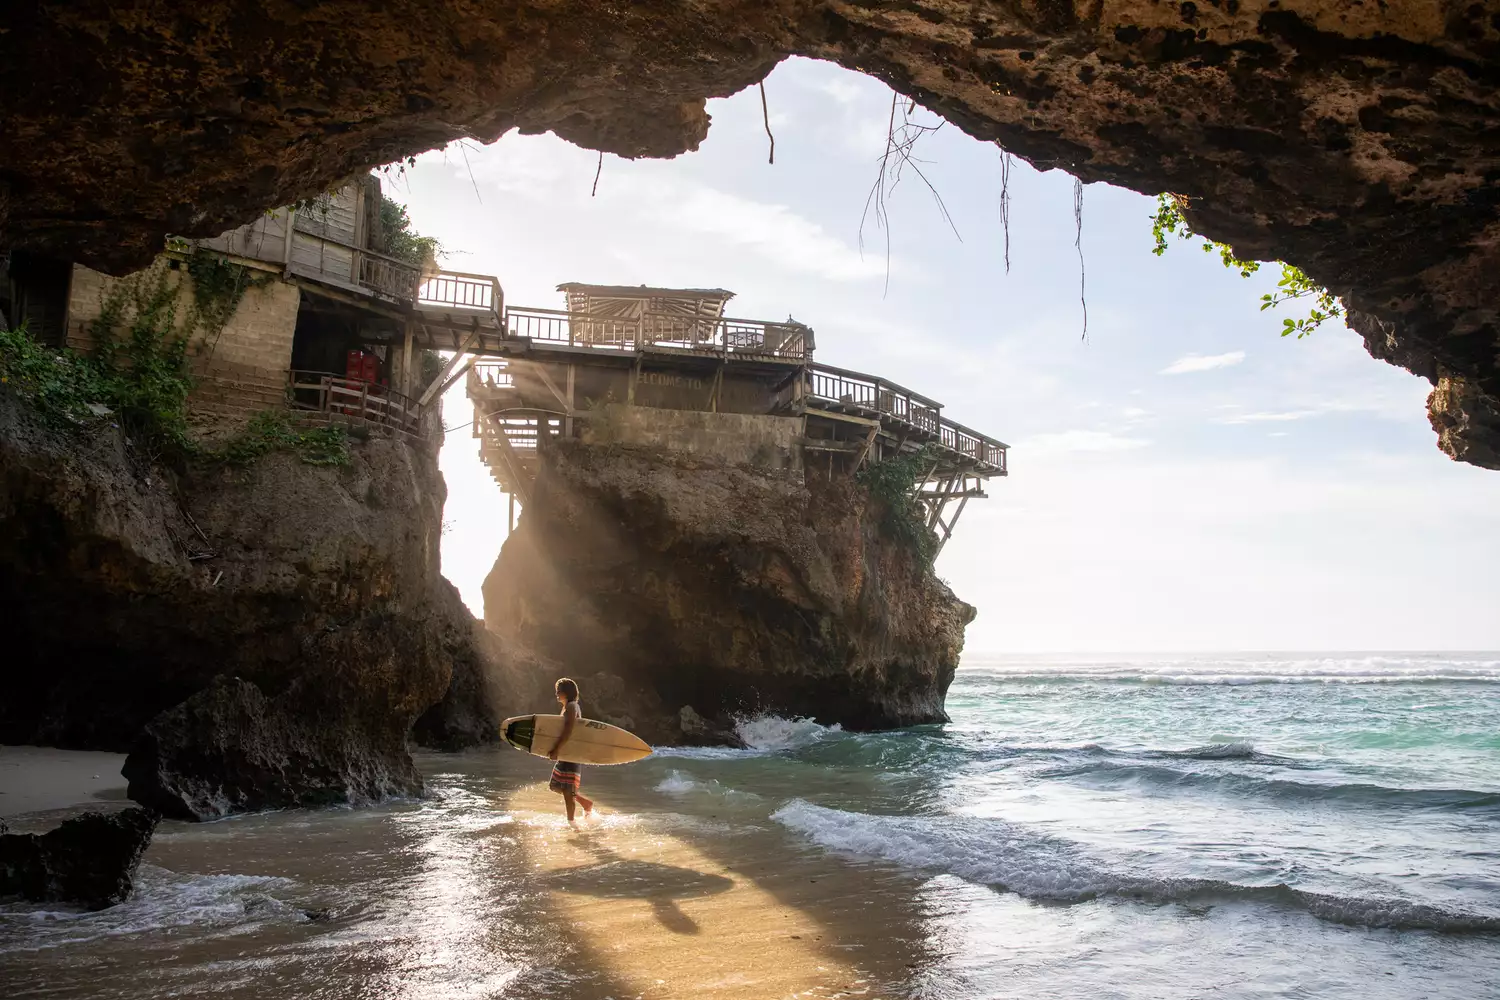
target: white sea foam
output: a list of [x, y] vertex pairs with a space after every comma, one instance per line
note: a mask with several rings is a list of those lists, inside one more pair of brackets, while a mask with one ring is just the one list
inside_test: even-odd
[[94, 940], [188, 926], [228, 928], [274, 921], [303, 922], [309, 918], [303, 910], [270, 894], [271, 890], [290, 888], [294, 883], [282, 878], [230, 874], [185, 876], [150, 865], [142, 865], [137, 874], [135, 894], [126, 902], [94, 913], [50, 905], [12, 904], [0, 907], [0, 953], [44, 949]]
[[831, 851], [892, 862], [902, 866], [956, 875], [968, 881], [1011, 891], [1028, 898], [1075, 903], [1107, 896], [1162, 902], [1209, 902], [1219, 899], [1249, 900], [1300, 910], [1330, 921], [1376, 927], [1500, 933], [1500, 913], [1466, 913], [1399, 898], [1348, 897], [1302, 890], [1283, 885], [1243, 885], [1215, 879], [1159, 875], [1125, 860], [1095, 857], [1075, 843], [1040, 835], [1014, 823], [971, 817], [926, 817], [864, 814], [821, 807], [794, 799], [775, 812], [771, 819]]
[[774, 715], [760, 715], [741, 719], [735, 725], [736, 735], [748, 749], [770, 752], [797, 749], [811, 745], [842, 731], [838, 724], [828, 727], [820, 725], [809, 718], [788, 719]]
[[754, 793], [738, 790], [728, 786], [715, 779], [700, 780], [674, 769], [654, 787], [656, 791], [679, 798], [690, 795], [707, 795], [736, 800], [759, 800], [760, 796]]

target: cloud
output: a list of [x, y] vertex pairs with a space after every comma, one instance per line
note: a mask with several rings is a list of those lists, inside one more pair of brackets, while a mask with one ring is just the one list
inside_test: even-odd
[[886, 266], [883, 256], [862, 257], [856, 248], [828, 233], [824, 228], [783, 205], [754, 201], [705, 186], [677, 183], [675, 192], [660, 192], [655, 215], [673, 223], [677, 228], [745, 247], [786, 268], [802, 271], [830, 280], [853, 280], [883, 276]]
[[1016, 450], [1030, 454], [1057, 454], [1087, 452], [1113, 452], [1137, 449], [1150, 444], [1148, 440], [1120, 435], [1107, 431], [1081, 430], [1072, 430], [1062, 432], [1048, 433], [1034, 436]]
[[1319, 415], [1326, 412], [1331, 412], [1333, 407], [1320, 409], [1307, 409], [1284, 411], [1266, 411], [1247, 413], [1219, 419], [1214, 422], [1227, 425], [1239, 425], [1251, 423], [1276, 422], [1286, 422], [1300, 420]]
[[1206, 356], [1191, 354], [1183, 356], [1159, 372], [1164, 375], [1174, 375], [1199, 372], [1232, 366], [1240, 363], [1246, 358], [1246, 351], [1234, 351], [1218, 355]]

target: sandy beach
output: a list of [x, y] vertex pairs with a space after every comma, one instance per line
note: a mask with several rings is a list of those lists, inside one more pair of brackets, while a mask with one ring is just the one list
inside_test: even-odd
[[126, 755], [91, 751], [78, 751], [29, 746], [0, 746], [0, 817], [14, 832], [28, 832], [35, 828], [48, 828], [65, 816], [90, 809], [112, 809], [127, 804], [125, 779], [119, 774]]
[[[629, 766], [585, 768], [584, 787], [603, 813], [572, 828], [545, 784], [549, 763], [505, 747], [415, 757], [429, 788], [425, 797], [368, 807], [265, 812], [200, 824], [161, 822], [128, 902], [97, 913], [0, 902], [0, 982], [5, 996], [74, 1000], [146, 1000], [167, 995], [361, 997], [439, 1000], [856, 997], [913, 1000], [987, 1000], [999, 996], [1389, 1000], [1489, 996], [1500, 983], [1500, 911], [1490, 856], [1475, 848], [1495, 831], [1493, 691], [1470, 682], [1469, 664], [1423, 663], [1390, 669], [1450, 672], [1455, 680], [1334, 684], [1277, 664], [1274, 684], [1241, 684], [1261, 666], [1215, 662], [1199, 684], [1149, 684], [1081, 671], [1064, 685], [993, 671], [966, 675], [952, 697], [953, 725], [859, 735], [788, 720], [758, 719], [748, 749], [666, 750]], [[103, 756], [32, 750], [7, 750], [7, 796], [54, 811], [110, 801]], [[1423, 751], [1432, 773], [1415, 775], [1404, 742], [1371, 738], [1369, 719], [1383, 719], [1408, 742], [1434, 704], [1469, 741], [1433, 741]], [[1137, 690], [1135, 714], [1119, 711], [1125, 689]], [[1258, 745], [1238, 737], [1249, 731], [1275, 734]]]

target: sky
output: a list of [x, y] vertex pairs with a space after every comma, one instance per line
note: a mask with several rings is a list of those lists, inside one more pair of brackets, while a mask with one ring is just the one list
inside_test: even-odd
[[[1071, 176], [1014, 161], [1010, 174], [1010, 268], [1005, 267], [1000, 151], [949, 126], [922, 138], [917, 154], [953, 225], [915, 174], [907, 174], [889, 198], [889, 229], [861, 220], [884, 146], [892, 92], [881, 83], [827, 64], [798, 59], [781, 64], [765, 83], [776, 156], [772, 166], [756, 88], [708, 105], [714, 124], [700, 150], [665, 162], [605, 156], [593, 194], [598, 155], [551, 136], [508, 135], [486, 148], [471, 143], [425, 154], [386, 190], [407, 205], [417, 230], [443, 241], [448, 269], [498, 275], [510, 304], [562, 308], [562, 281], [733, 289], [731, 316], [798, 320], [815, 328], [818, 361], [883, 376], [945, 403], [945, 415], [1011, 444], [1009, 478], [990, 480], [987, 499], [971, 501], [935, 569], [979, 614], [967, 633], [968, 652], [1347, 650], [1480, 650], [1500, 647], [1500, 474], [1455, 463], [1439, 452], [1425, 415], [1426, 381], [1369, 357], [1355, 333], [1333, 321], [1303, 340], [1279, 336], [1283, 312], [1258, 310], [1277, 268], [1244, 279], [1189, 242], [1152, 255], [1153, 198], [1105, 185], [1085, 186], [1082, 219], [1086, 337]], [[444, 571], [480, 615], [480, 586], [505, 537], [505, 500], [479, 462], [461, 382], [445, 399], [446, 442], [440, 460], [449, 488], [443, 543]]]

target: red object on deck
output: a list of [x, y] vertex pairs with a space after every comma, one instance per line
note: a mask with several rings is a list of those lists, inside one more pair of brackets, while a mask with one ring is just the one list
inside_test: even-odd
[[375, 383], [379, 382], [380, 377], [379, 368], [380, 363], [378, 356], [358, 349], [348, 351], [346, 355], [346, 379]]

